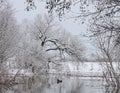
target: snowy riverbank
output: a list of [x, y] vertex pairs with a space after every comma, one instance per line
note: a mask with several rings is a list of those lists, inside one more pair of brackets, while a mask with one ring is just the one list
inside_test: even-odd
[[[104, 66], [105, 62], [86, 62], [82, 63], [74, 62], [61, 62], [57, 65], [52, 63], [49, 64], [49, 69], [47, 69], [47, 72], [50, 74], [66, 75], [70, 76], [74, 76], [89, 77], [93, 77], [91, 76], [95, 77], [99, 77], [103, 76], [103, 64]], [[20, 72], [18, 73], [18, 74], [26, 76], [30, 76], [35, 75], [35, 73], [33, 74], [31, 70], [32, 69], [24, 69], [20, 70], [20, 71], [18, 70], [20, 69], [9, 69], [9, 74], [16, 74], [18, 71]], [[45, 71], [44, 73], [46, 73]], [[115, 65], [114, 66], [115, 68]]]
[[[61, 62], [59, 66], [57, 68], [52, 64], [50, 64], [50, 69], [48, 73], [55, 74], [67, 75], [76, 76], [81, 76], [88, 77], [95, 76], [93, 77], [99, 76], [99, 77], [103, 76], [103, 67], [105, 63], [106, 62], [86, 62], [82, 63], [72, 62]], [[116, 65], [114, 62], [114, 67], [116, 67]]]

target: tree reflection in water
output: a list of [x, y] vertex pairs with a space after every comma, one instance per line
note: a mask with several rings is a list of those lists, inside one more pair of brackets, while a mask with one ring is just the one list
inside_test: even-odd
[[107, 85], [109, 84], [105, 85], [105, 93], [120, 93], [120, 88], [112, 85], [113, 84], [109, 85]]
[[[24, 81], [25, 83], [26, 84], [22, 84], [15, 86], [10, 90], [9, 90], [5, 93], [105, 93], [105, 92], [102, 86], [102, 80], [100, 79], [88, 79], [84, 78], [72, 77], [59, 76], [47, 75], [42, 75], [40, 76], [35, 76], [28, 79]], [[57, 83], [57, 79], [63, 80], [61, 81], [63, 82]]]

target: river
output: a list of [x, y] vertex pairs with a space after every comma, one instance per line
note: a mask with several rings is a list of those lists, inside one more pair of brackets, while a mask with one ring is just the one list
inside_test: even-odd
[[25, 80], [24, 84], [19, 84], [14, 86], [6, 91], [5, 93], [105, 93], [104, 89], [103, 80], [99, 78], [94, 78], [90, 77], [92, 78], [84, 77], [73, 77], [67, 76], [51, 75], [42, 75], [38, 76], [35, 76], [31, 78], [29, 78], [26, 82]]

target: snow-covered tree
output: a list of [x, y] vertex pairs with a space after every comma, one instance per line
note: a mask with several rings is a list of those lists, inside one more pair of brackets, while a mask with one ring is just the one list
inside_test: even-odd
[[13, 11], [10, 5], [8, 3], [7, 6], [6, 4], [2, 10], [0, 10], [0, 61], [1, 63], [5, 61], [9, 58], [13, 56], [16, 50], [17, 43], [18, 37], [17, 38], [18, 34], [18, 27], [16, 23], [16, 21], [13, 15]]
[[62, 60], [66, 55], [72, 56], [70, 57], [74, 57], [80, 61], [82, 60], [83, 46], [81, 43], [81, 41], [76, 39], [71, 35], [67, 32], [62, 29], [57, 25], [53, 19], [53, 18], [47, 16], [43, 17], [42, 17], [39, 15], [38, 15], [33, 23], [31, 27], [32, 31], [33, 34], [32, 34], [35, 38], [35, 39], [39, 41], [40, 45], [40, 47], [42, 47], [45, 52], [50, 55], [52, 54], [51, 58], [52, 58], [57, 55], [59, 55], [59, 57], [61, 57]]

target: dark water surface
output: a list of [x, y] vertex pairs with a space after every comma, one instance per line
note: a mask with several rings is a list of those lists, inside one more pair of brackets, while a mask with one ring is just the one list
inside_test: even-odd
[[6, 93], [104, 93], [104, 88], [102, 79], [96, 78], [87, 78], [81, 77], [83, 78], [77, 77], [72, 77], [62, 76], [48, 75], [50, 76], [46, 75], [43, 75], [39, 76], [35, 76], [26, 80], [24, 80], [24, 83], [26, 84], [22, 84], [14, 86], [12, 89], [6, 91]]

